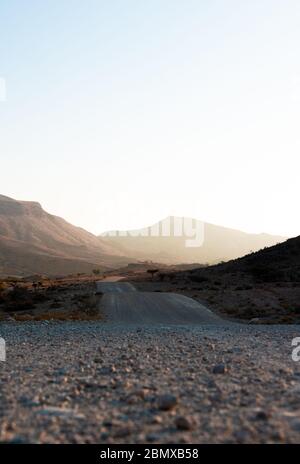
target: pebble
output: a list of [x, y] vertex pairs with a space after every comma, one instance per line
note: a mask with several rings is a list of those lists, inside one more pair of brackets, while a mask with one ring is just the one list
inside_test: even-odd
[[168, 411], [174, 408], [178, 404], [178, 400], [177, 397], [171, 394], [165, 394], [160, 396], [159, 396], [157, 400], [158, 409], [162, 411]]
[[192, 419], [188, 417], [182, 416], [180, 416], [175, 419], [175, 424], [177, 428], [177, 429], [185, 431], [192, 430], [194, 425]]
[[220, 363], [220, 364], [215, 365], [212, 372], [214, 373], [212, 374], [225, 374], [228, 370], [225, 364]]

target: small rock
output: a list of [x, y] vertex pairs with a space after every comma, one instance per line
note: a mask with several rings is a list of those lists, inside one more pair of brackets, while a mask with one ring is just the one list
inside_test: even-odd
[[104, 441], [108, 439], [109, 437], [109, 433], [105, 432], [102, 432], [100, 436], [103, 441], [104, 439]]
[[225, 374], [228, 370], [226, 366], [224, 365], [226, 364], [221, 363], [216, 365], [215, 365], [212, 372], [214, 373], [212, 374]]
[[240, 430], [236, 432], [235, 436], [238, 443], [243, 443], [248, 442], [249, 436], [248, 432], [245, 430]]
[[259, 324], [261, 320], [259, 319], [261, 318], [252, 318], [249, 322], [249, 324]]
[[104, 367], [102, 367], [99, 371], [98, 370], [99, 374], [106, 375], [111, 374], [116, 372], [116, 368], [113, 364], [112, 366]]
[[192, 430], [194, 426], [193, 422], [190, 417], [180, 416], [175, 419], [175, 424], [178, 430], [184, 430], [182, 431]]
[[148, 393], [148, 390], [143, 388], [141, 389], [139, 389], [133, 392], [133, 393], [136, 397], [141, 399], [144, 400], [145, 400], [146, 397]]
[[109, 427], [112, 427], [114, 425], [113, 421], [109, 419], [105, 419], [102, 424], [103, 426], [111, 428]]
[[163, 421], [162, 417], [158, 415], [154, 415], [156, 416], [153, 416], [150, 422], [150, 423], [155, 424], [161, 424]]
[[116, 438], [124, 438], [128, 436], [132, 433], [132, 427], [128, 426], [118, 428], [113, 434], [113, 437]]
[[297, 419], [292, 420], [290, 425], [293, 430], [297, 432], [300, 432], [300, 419], [297, 418]]
[[178, 401], [176, 396], [169, 394], [164, 394], [166, 395], [161, 395], [158, 399], [157, 403], [158, 405], [158, 409], [163, 411], [167, 411], [172, 409], [177, 405]]
[[68, 371], [67, 373], [67, 369], [63, 368], [59, 368], [61, 369], [57, 369], [56, 372], [55, 370], [53, 374], [56, 376], [63, 376], [67, 375]]
[[40, 401], [36, 398], [32, 399], [25, 396], [21, 396], [19, 399], [19, 402], [22, 406], [31, 408], [32, 407], [40, 406]]
[[255, 416], [255, 420], [259, 420], [266, 421], [269, 419], [269, 415], [266, 411], [262, 410], [259, 410]]
[[153, 443], [154, 442], [158, 442], [160, 437], [158, 436], [160, 435], [153, 433], [149, 433], [151, 434], [146, 435], [146, 441]]

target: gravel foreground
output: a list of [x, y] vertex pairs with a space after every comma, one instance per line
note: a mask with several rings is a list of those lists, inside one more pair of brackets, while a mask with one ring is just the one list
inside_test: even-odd
[[183, 327], [120, 327], [96, 322], [30, 323], [5, 323], [0, 326], [0, 334], [7, 342], [7, 361], [0, 364], [0, 442], [7, 443], [240, 443], [300, 443], [300, 364], [292, 361], [291, 340], [300, 335], [300, 326], [248, 326], [244, 325]]

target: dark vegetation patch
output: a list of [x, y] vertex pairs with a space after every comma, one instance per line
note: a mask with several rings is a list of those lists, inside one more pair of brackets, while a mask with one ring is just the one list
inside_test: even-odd
[[43, 283], [29, 282], [15, 282], [7, 280], [5, 281], [0, 281], [0, 320], [10, 318], [21, 321], [32, 320], [36, 321], [41, 320], [93, 320], [102, 318], [99, 306], [101, 295], [95, 291], [95, 282], [76, 283], [54, 282], [48, 280]]

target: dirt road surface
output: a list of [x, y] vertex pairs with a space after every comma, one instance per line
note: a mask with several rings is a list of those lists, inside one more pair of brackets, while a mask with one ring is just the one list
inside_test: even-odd
[[224, 324], [224, 322], [201, 304], [190, 298], [181, 295], [169, 293], [141, 292], [137, 292], [130, 283], [122, 282], [109, 283], [100, 281], [97, 285], [97, 290], [104, 293], [102, 301], [102, 309], [106, 317], [106, 322], [124, 325], [140, 324], [151, 325], [165, 324], [163, 325], [206, 324]]
[[85, 322], [5, 322], [0, 325], [0, 336], [5, 339], [7, 351], [6, 362], [0, 362], [0, 443], [11, 443], [168, 443], [300, 443], [300, 364], [292, 360], [292, 339], [300, 335], [299, 326], [254, 326], [243, 324], [227, 324], [214, 319], [201, 305], [193, 306], [190, 301], [172, 296], [142, 294], [127, 286], [120, 291], [105, 293], [106, 307], [109, 312], [107, 321]]

